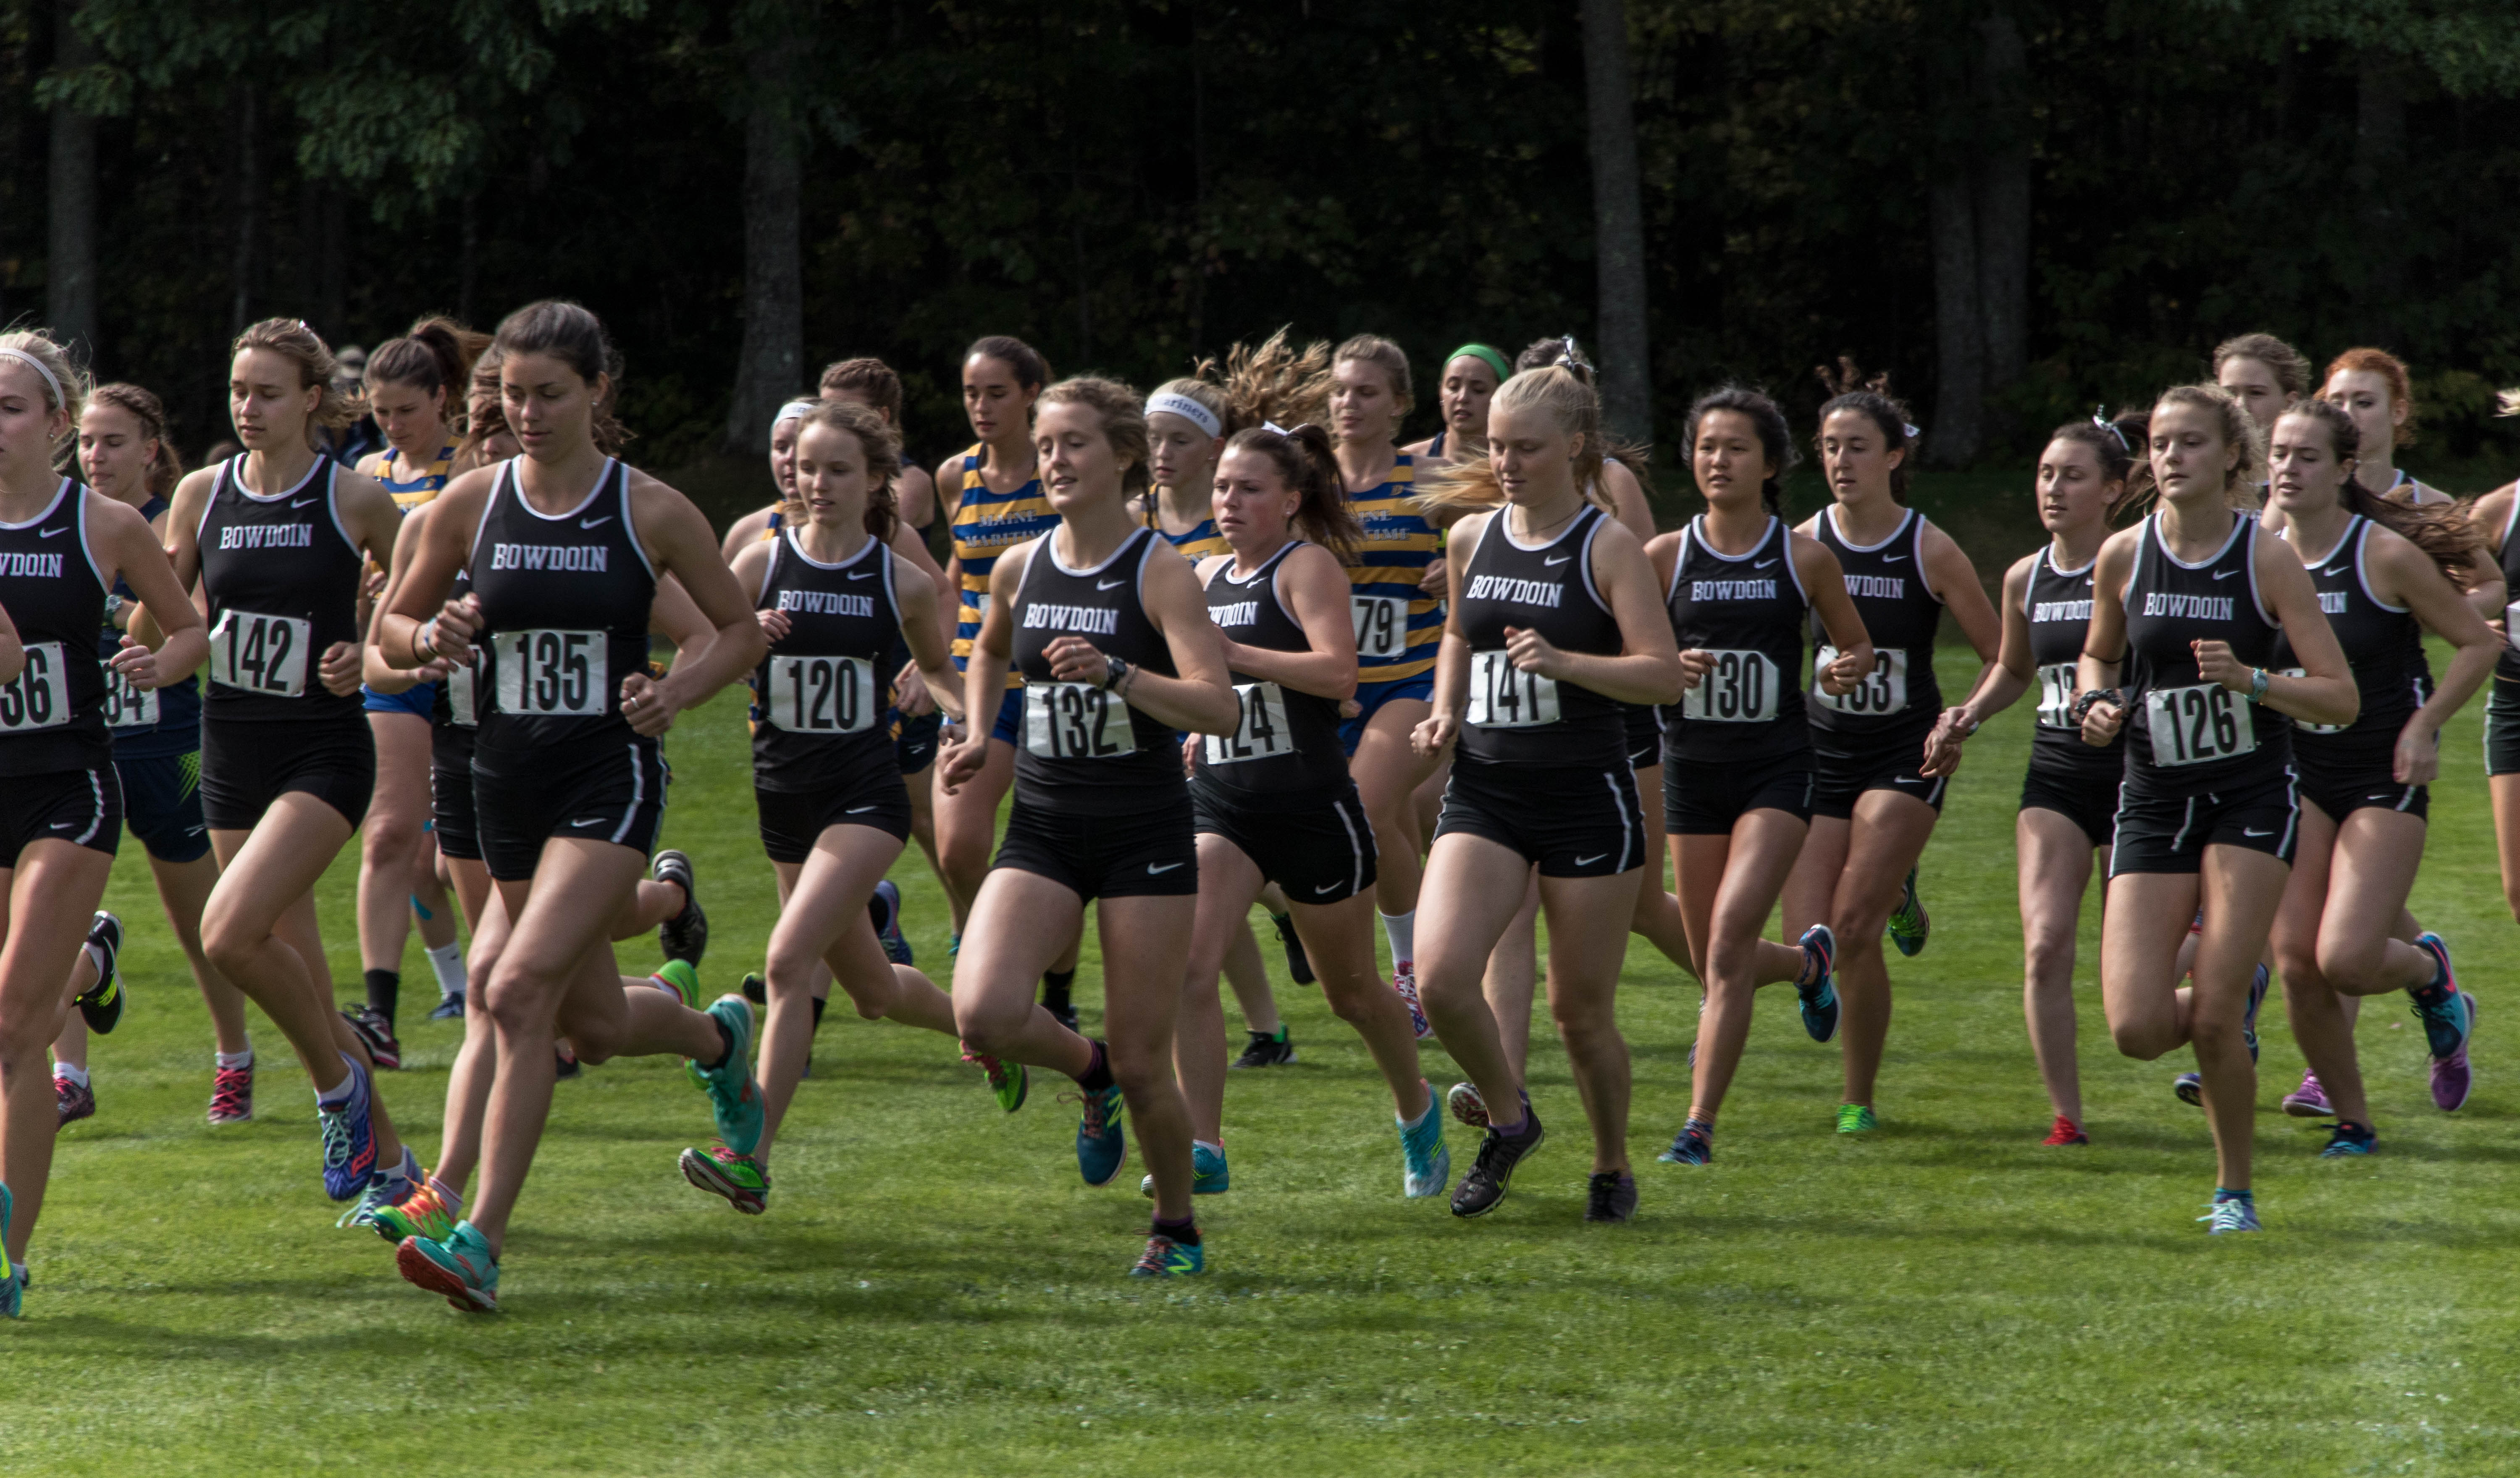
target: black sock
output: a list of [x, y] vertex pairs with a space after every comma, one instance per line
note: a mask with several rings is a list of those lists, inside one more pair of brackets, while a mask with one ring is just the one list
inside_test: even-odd
[[399, 973], [391, 970], [369, 969], [364, 972], [365, 990], [368, 1006], [385, 1018], [389, 1026], [396, 1013], [398, 1002]]
[[716, 1062], [701, 1064], [704, 1070], [715, 1071], [726, 1064], [735, 1049], [735, 1044], [731, 1030], [712, 1013], [708, 1018], [717, 1031], [721, 1040], [721, 1052]]
[[828, 998], [816, 997], [811, 1000], [811, 1009], [813, 1028], [817, 1033], [825, 1014], [828, 1004]]
[[1069, 1004], [1075, 971], [1053, 971], [1045, 972], [1041, 996], [1041, 1004], [1055, 1011]]
[[1087, 1072], [1076, 1079], [1081, 1088], [1088, 1093], [1105, 1091], [1113, 1085], [1114, 1080], [1107, 1066], [1107, 1054], [1104, 1042], [1097, 1040], [1092, 1042], [1094, 1056]]
[[1151, 1222], [1150, 1234], [1164, 1236], [1181, 1245], [1190, 1246], [1199, 1246], [1201, 1241], [1200, 1233], [1193, 1220], [1186, 1218], [1178, 1222], [1168, 1223], [1158, 1218]]

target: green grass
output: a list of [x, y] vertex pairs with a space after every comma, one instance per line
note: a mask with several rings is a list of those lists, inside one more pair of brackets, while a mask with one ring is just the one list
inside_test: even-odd
[[[1541, 1025], [1533, 1093], [1561, 1131], [1497, 1215], [1472, 1224], [1402, 1198], [1389, 1108], [1363, 1050], [1315, 998], [1282, 986], [1302, 1065], [1234, 1080], [1227, 1111], [1237, 1189], [1203, 1205], [1212, 1273], [1161, 1286], [1125, 1280], [1147, 1215], [1132, 1174], [1100, 1192], [1076, 1181], [1069, 1116], [1045, 1085], [1010, 1120], [940, 1038], [833, 1014], [781, 1149], [772, 1212], [752, 1221], [683, 1184], [672, 1157], [708, 1133], [706, 1108], [670, 1061], [614, 1062], [564, 1085], [508, 1249], [504, 1316], [468, 1318], [402, 1283], [374, 1235], [338, 1229], [318, 1190], [310, 1095], [266, 1024], [257, 1124], [209, 1130], [207, 1024], [130, 846], [111, 896], [130, 923], [131, 1015], [94, 1054], [101, 1113], [64, 1133], [25, 1322], [0, 1327], [0, 1471], [58, 1473], [428, 1471], [662, 1473], [2474, 1473], [2510, 1470], [2515, 1409], [2503, 1377], [2516, 1325], [2508, 1249], [2520, 1224], [2500, 984], [2515, 956], [2497, 883], [2473, 715], [2452, 730], [2417, 911], [2450, 936], [2485, 1000], [2481, 1091], [2455, 1118], [2428, 1106], [2421, 1037], [2397, 999], [2373, 1000], [2362, 1026], [2383, 1153], [2364, 1163], [2317, 1162], [2318, 1136], [2271, 1112], [2301, 1060], [2272, 1008], [2258, 1130], [2266, 1235], [2208, 1240], [2193, 1222], [2213, 1181], [2203, 1119], [2169, 1095], [2177, 1061], [2136, 1065], [2111, 1052], [2092, 989], [2082, 1008], [2092, 1148], [2042, 1149], [2048, 1114], [2021, 1032], [2011, 834], [2028, 719], [2019, 708], [1975, 739], [1923, 872], [1937, 930], [1924, 956], [1892, 963], [1900, 993], [1875, 1136], [1835, 1135], [1836, 1053], [1802, 1037], [1788, 993], [1766, 998], [1712, 1169], [1653, 1165], [1685, 1107], [1694, 990], [1642, 943], [1631, 949], [1622, 1014], [1635, 1054], [1642, 1217], [1626, 1228], [1582, 1225], [1583, 1133], [1561, 1052]], [[668, 840], [696, 854], [714, 925], [713, 985], [757, 962], [772, 911], [733, 701], [724, 698], [678, 728]], [[432, 1147], [454, 1028], [416, 1022], [386, 1095], [417, 1143]], [[915, 853], [898, 870], [922, 962], [944, 964], [944, 909]], [[322, 899], [337, 978], [355, 982], [350, 857], [329, 874]]]

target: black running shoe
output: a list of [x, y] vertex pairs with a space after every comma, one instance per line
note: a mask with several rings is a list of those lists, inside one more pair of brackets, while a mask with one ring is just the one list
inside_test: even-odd
[[1525, 1122], [1519, 1132], [1509, 1137], [1492, 1127], [1485, 1133], [1473, 1167], [1456, 1188], [1450, 1203], [1456, 1217], [1472, 1218], [1488, 1214], [1506, 1197], [1515, 1168], [1545, 1141], [1545, 1130], [1525, 1099]]
[[556, 1080], [562, 1081], [574, 1079], [581, 1075], [583, 1068], [570, 1045], [563, 1040], [556, 1044]]
[[122, 938], [122, 927], [117, 915], [98, 909], [85, 942], [97, 947], [101, 967], [98, 981], [74, 999], [89, 1030], [99, 1035], [111, 1034], [120, 1021], [126, 1000], [118, 979], [118, 952]]
[[1296, 984], [1314, 984], [1316, 978], [1301, 941], [1289, 915], [1272, 915], [1274, 926], [1284, 949], [1290, 976]]
[[1282, 1025], [1277, 1034], [1247, 1032], [1248, 1043], [1243, 1051], [1229, 1067], [1238, 1069], [1289, 1065], [1298, 1060], [1291, 1042], [1289, 1029]]
[[757, 973], [746, 973], [742, 978], [740, 985], [741, 993], [755, 1006], [767, 1007], [766, 982], [763, 976]]
[[1638, 1203], [1638, 1185], [1633, 1174], [1625, 1172], [1592, 1174], [1588, 1181], [1588, 1202], [1584, 1220], [1589, 1223], [1626, 1223], [1634, 1218]]
[[395, 1070], [401, 1067], [399, 1044], [389, 1021], [370, 1005], [360, 1002], [340, 1007], [340, 1013], [366, 1047], [378, 1070]]
[[685, 891], [685, 908], [658, 926], [660, 948], [667, 959], [683, 961], [696, 966], [702, 960], [709, 940], [706, 915], [698, 901], [693, 867], [689, 856], [679, 850], [669, 849], [657, 853], [651, 871], [653, 880], [673, 884]]

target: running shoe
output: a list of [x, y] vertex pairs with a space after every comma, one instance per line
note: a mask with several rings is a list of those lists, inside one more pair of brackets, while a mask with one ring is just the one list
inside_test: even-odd
[[2182, 1102], [2201, 1108], [2202, 1100], [2201, 1074], [2192, 1071], [2180, 1074], [2174, 1079], [2174, 1093]]
[[56, 1086], [58, 1125], [65, 1126], [93, 1116], [96, 1111], [96, 1101], [91, 1085], [74, 1083], [67, 1078], [57, 1077], [53, 1080]]
[[1712, 1162], [1711, 1126], [1699, 1119], [1692, 1117], [1686, 1122], [1669, 1146], [1657, 1158], [1660, 1162], [1686, 1166], [1705, 1166]]
[[[18, 1266], [9, 1261], [4, 1251], [0, 1251], [0, 1316], [15, 1318], [22, 1317], [22, 1296], [25, 1285], [24, 1275]], [[0, 1182], [0, 1243], [5, 1243], [13, 1213], [13, 1197], [5, 1182]]]
[[570, 1043], [563, 1039], [555, 1041], [556, 1081], [571, 1081], [581, 1076], [583, 1068]]
[[667, 958], [696, 966], [703, 958], [708, 942], [707, 918], [697, 898], [695, 875], [690, 857], [680, 850], [666, 848], [655, 855], [652, 868], [652, 879], [681, 887], [686, 901], [683, 909], [660, 924], [657, 931], [661, 951]]
[[680, 1167], [686, 1178], [695, 1186], [725, 1198], [740, 1214], [760, 1216], [765, 1210], [771, 1181], [765, 1169], [751, 1156], [738, 1153], [722, 1144], [705, 1149], [688, 1148], [680, 1155]]
[[892, 963], [907, 966], [915, 963], [913, 947], [900, 929], [901, 897], [897, 887], [890, 879], [882, 879], [876, 885], [869, 902], [871, 918], [885, 954]]
[[2306, 1071], [2300, 1086], [2283, 1098], [2280, 1105], [2285, 1114], [2292, 1117], [2313, 1118], [2333, 1116], [2335, 1112], [2315, 1072]]
[[122, 925], [117, 916], [109, 911], [97, 910], [85, 942], [96, 948], [100, 978], [74, 999], [89, 1030], [99, 1035], [111, 1035], [121, 1019], [125, 1002], [118, 976], [118, 952], [122, 940]]
[[695, 967], [686, 960], [673, 959], [667, 961], [650, 976], [651, 981], [671, 991], [680, 1003], [698, 1010], [701, 992], [700, 982]]
[[2261, 1227], [2253, 1199], [2235, 1198], [2218, 1201], [2211, 1206], [2207, 1215], [2196, 1219], [2200, 1223], [2209, 1224], [2208, 1234], [2218, 1234], [2260, 1231]]
[[337, 1227], [373, 1225], [376, 1212], [395, 1206], [412, 1195], [419, 1186], [416, 1180], [390, 1177], [381, 1174], [374, 1177], [352, 1205], [337, 1219]]
[[219, 1068], [215, 1070], [213, 1094], [207, 1113], [207, 1122], [213, 1125], [244, 1123], [253, 1119], [253, 1067], [249, 1064], [240, 1068]]
[[961, 931], [956, 931], [949, 934], [949, 957], [958, 956], [962, 938]]
[[364, 1001], [340, 1007], [340, 1013], [367, 1050], [377, 1070], [398, 1070], [401, 1064], [399, 1044], [389, 1020]]
[[1545, 1130], [1525, 1097], [1523, 1102], [1524, 1122], [1519, 1132], [1509, 1136], [1491, 1126], [1484, 1136], [1473, 1167], [1462, 1178], [1450, 1199], [1454, 1216], [1472, 1219], [1490, 1213], [1507, 1195], [1515, 1169], [1545, 1142]]
[[2050, 1132], [2042, 1144], [2049, 1146], [2088, 1145], [2090, 1141], [2084, 1130], [2072, 1120], [2060, 1114], [2054, 1117]]
[[2474, 998], [2458, 989], [2446, 943], [2436, 934], [2426, 930], [2414, 943], [2434, 957], [2441, 973], [2435, 987], [2443, 993], [2439, 999], [2429, 1003], [2416, 997], [2413, 1008], [2424, 1028], [2431, 1058], [2430, 1073], [2432, 1096], [2437, 1106], [2447, 1112], [2462, 1107], [2472, 1090], [2472, 1073], [2467, 1049], [2476, 1009]]
[[1902, 901], [1887, 920], [1886, 930], [1902, 956], [1913, 957], [1922, 951], [1928, 942], [1931, 918], [1916, 894], [1917, 868], [1911, 867], [1904, 878]]
[[1061, 1101], [1077, 1101], [1080, 1106], [1080, 1120], [1075, 1138], [1076, 1159], [1081, 1178], [1089, 1186], [1104, 1186], [1116, 1179], [1127, 1162], [1127, 1147], [1123, 1121], [1124, 1098], [1116, 1084], [1098, 1091], [1078, 1091], [1061, 1095]]
[[2331, 1137], [2319, 1153], [2319, 1158], [2347, 1158], [2368, 1156], [2376, 1149], [2376, 1132], [2367, 1126], [2340, 1119], [2328, 1127]]
[[463, 1019], [467, 1011], [467, 993], [459, 991], [442, 994], [439, 1003], [429, 1012], [428, 1019], [434, 1021]]
[[395, 1245], [414, 1237], [442, 1241], [453, 1235], [453, 1224], [443, 1203], [424, 1178], [414, 1183], [411, 1193], [398, 1202], [380, 1205], [367, 1214], [366, 1224]]
[[1028, 1094], [1028, 1071], [1022, 1063], [1008, 1063], [987, 1054], [973, 1052], [967, 1044], [963, 1049], [962, 1060], [982, 1068], [998, 1104], [1004, 1113], [1011, 1114], [1020, 1109]]
[[1235, 1069], [1257, 1068], [1292, 1064], [1298, 1059], [1291, 1043], [1289, 1029], [1282, 1024], [1277, 1033], [1246, 1032], [1248, 1041], [1244, 1050], [1229, 1067]]
[[1836, 1132], [1841, 1134], [1854, 1134], [1871, 1132], [1878, 1128], [1878, 1120], [1871, 1106], [1849, 1102], [1839, 1105], [1836, 1117]]
[[1588, 1223], [1625, 1223], [1634, 1219], [1638, 1203], [1638, 1186], [1634, 1175], [1628, 1172], [1594, 1173], [1588, 1179], [1587, 1204], [1584, 1220]]
[[2257, 1027], [2260, 1010], [2271, 987], [2271, 973], [2267, 964], [2262, 961], [2255, 967], [2243, 1022], [2244, 1041], [2254, 1066], [2260, 1059], [2261, 1044]]
[[[1230, 1172], [1225, 1154], [1221, 1147], [1194, 1140], [1192, 1146], [1193, 1195], [1206, 1195], [1224, 1193], [1230, 1189]], [[1142, 1194], [1150, 1200], [1154, 1195], [1154, 1184], [1150, 1174], [1142, 1178]]]
[[1392, 982], [1393, 989], [1407, 1006], [1416, 1038], [1420, 1040], [1430, 1039], [1434, 1034], [1423, 1008], [1414, 972], [1414, 961], [1400, 961], [1395, 964]]
[[1182, 1244], [1161, 1233], [1149, 1236], [1145, 1252], [1128, 1272], [1131, 1277], [1153, 1278], [1193, 1275], [1203, 1272], [1203, 1246], [1199, 1244]]
[[1463, 1082], [1455, 1084], [1446, 1096], [1447, 1109], [1457, 1121], [1468, 1127], [1483, 1130], [1489, 1127], [1490, 1120], [1482, 1097], [1473, 1084]]
[[1827, 1042], [1835, 1037], [1840, 1019], [1840, 1002], [1833, 987], [1834, 937], [1827, 925], [1816, 924], [1805, 931], [1799, 942], [1806, 957], [1806, 973], [1813, 977], [1808, 985], [1797, 980], [1796, 987], [1802, 1021], [1808, 1036], [1817, 1042]]
[[1274, 928], [1282, 945], [1291, 979], [1297, 984], [1315, 984], [1316, 978], [1303, 945], [1290, 915], [1273, 915], [1272, 919]]
[[687, 1059], [687, 1072], [709, 1097], [721, 1140], [739, 1155], [748, 1156], [757, 1144], [763, 1129], [762, 1103], [749, 1064], [749, 1049], [753, 1027], [751, 1009], [741, 995], [730, 993], [719, 997], [705, 1012], [718, 1023], [730, 1046], [717, 1068], [702, 1068], [697, 1059]]
[[499, 1269], [484, 1240], [469, 1222], [459, 1222], [445, 1239], [413, 1236], [398, 1244], [396, 1264], [403, 1276], [417, 1286], [445, 1298], [450, 1305], [463, 1312], [497, 1312]]
[[329, 1106], [318, 1100], [318, 1115], [323, 1154], [323, 1178], [327, 1195], [336, 1203], [348, 1201], [365, 1191], [377, 1169], [371, 1111], [371, 1084], [367, 1068], [349, 1061], [350, 1093], [344, 1101]]
[[1404, 1155], [1404, 1197], [1409, 1198], [1430, 1198], [1444, 1193], [1450, 1186], [1450, 1159], [1442, 1129], [1442, 1116], [1429, 1088], [1429, 1105], [1415, 1123], [1397, 1120]]

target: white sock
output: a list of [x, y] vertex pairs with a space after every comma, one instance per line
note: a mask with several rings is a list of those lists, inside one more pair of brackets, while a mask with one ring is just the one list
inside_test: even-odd
[[221, 1070], [229, 1070], [249, 1069], [253, 1066], [254, 1054], [249, 1044], [247, 1049], [239, 1053], [215, 1052], [216, 1065]]
[[319, 1106], [332, 1107], [348, 1102], [355, 1091], [357, 1076], [360, 1070], [358, 1063], [346, 1053], [338, 1053], [348, 1071], [341, 1083], [330, 1091], [318, 1091], [317, 1100]]
[[89, 1073], [86, 1069], [65, 1062], [57, 1062], [54, 1066], [53, 1075], [57, 1080], [66, 1081], [79, 1086], [88, 1086], [90, 1083]]
[[465, 1200], [462, 1194], [431, 1174], [428, 1178], [428, 1185], [435, 1195], [450, 1221], [462, 1220]]
[[462, 943], [458, 941], [443, 947], [428, 949], [426, 953], [443, 995], [455, 995], [465, 993], [467, 980]]
[[[107, 963], [103, 948], [92, 941], [82, 945], [82, 951], [96, 973], [96, 982], [100, 983], [105, 979]], [[88, 989], [94, 990], [96, 985], [92, 984]]]
[[1414, 964], [1414, 931], [1415, 909], [1400, 915], [1378, 914], [1390, 947], [1395, 969], [1405, 964]]

